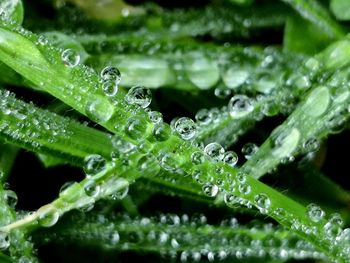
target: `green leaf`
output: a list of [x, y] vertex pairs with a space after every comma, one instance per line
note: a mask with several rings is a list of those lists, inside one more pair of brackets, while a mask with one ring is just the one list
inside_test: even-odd
[[294, 52], [302, 53], [306, 54], [313, 55], [319, 52], [330, 44], [333, 40], [326, 32], [322, 29], [311, 22], [301, 17], [297, 16], [289, 16], [285, 27], [283, 44], [284, 46], [284, 50]]

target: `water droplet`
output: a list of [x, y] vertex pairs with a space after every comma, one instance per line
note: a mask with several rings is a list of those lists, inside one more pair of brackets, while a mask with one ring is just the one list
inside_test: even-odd
[[231, 117], [236, 118], [241, 118], [245, 116], [254, 110], [252, 99], [251, 99], [245, 95], [234, 95], [230, 100], [228, 104], [228, 107]]
[[152, 123], [157, 124], [163, 122], [163, 117], [161, 113], [157, 111], [151, 111], [147, 113], [149, 114], [148, 115]]
[[242, 148], [242, 153], [247, 160], [251, 159], [253, 156], [258, 150], [259, 149], [257, 145], [253, 143], [249, 143], [245, 144]]
[[239, 203], [237, 197], [234, 195], [229, 193], [225, 193], [224, 198], [224, 202], [225, 202], [227, 206], [232, 207], [233, 207]]
[[279, 128], [275, 129], [271, 135], [273, 147], [274, 148], [272, 153], [275, 157], [282, 158], [289, 157], [294, 151], [297, 147], [301, 136], [299, 130], [295, 128], [290, 129], [292, 130], [285, 129], [287, 130], [283, 130], [284, 128], [283, 126], [279, 126], [282, 128]]
[[93, 180], [89, 180], [86, 184], [85, 182], [84, 188], [85, 194], [91, 197], [97, 197], [100, 192], [100, 186], [96, 184], [97, 183]]
[[320, 86], [312, 91], [307, 97], [306, 101], [303, 106], [302, 109], [304, 113], [308, 115], [313, 117], [317, 117], [323, 114], [327, 109], [330, 103], [331, 97], [328, 88], [324, 86]]
[[335, 224], [341, 227], [343, 226], [344, 222], [340, 214], [338, 213], [335, 213], [331, 214], [329, 221], [331, 224]]
[[8, 248], [10, 245], [10, 239], [8, 233], [0, 231], [0, 250], [4, 250]]
[[195, 116], [196, 121], [201, 125], [205, 125], [209, 124], [212, 120], [211, 116], [208, 110], [206, 109], [202, 109], [198, 111]]
[[146, 133], [147, 127], [147, 123], [143, 118], [137, 117], [130, 117], [125, 125], [125, 131], [127, 135], [131, 138], [136, 140], [140, 140], [147, 136], [147, 131]]
[[211, 183], [207, 183], [203, 185], [202, 189], [205, 194], [210, 197], [215, 197], [218, 193], [219, 189], [217, 185], [209, 184]]
[[50, 227], [54, 225], [58, 221], [59, 217], [59, 212], [57, 209], [57, 208], [50, 204], [49, 204], [39, 208], [37, 212], [40, 225], [44, 227]]
[[306, 207], [307, 213], [307, 214], [312, 221], [314, 222], [318, 222], [324, 218], [325, 214], [325, 212], [318, 206], [314, 204], [310, 204]]
[[109, 238], [112, 245], [114, 245], [118, 244], [120, 240], [120, 236], [118, 232], [117, 231], [113, 233], [112, 233]]
[[198, 165], [202, 164], [205, 160], [205, 156], [203, 152], [200, 151], [196, 151], [191, 154], [191, 159], [193, 164]]
[[129, 181], [124, 178], [113, 176], [106, 183], [101, 186], [101, 190], [100, 191], [102, 196], [109, 196], [114, 200], [121, 199], [125, 198], [129, 190], [129, 185], [130, 185]]
[[149, 106], [151, 102], [152, 98], [152, 95], [150, 90], [142, 86], [133, 86], [128, 92], [125, 97], [126, 101], [131, 104], [137, 105], [143, 108], [145, 108]]
[[80, 55], [71, 49], [67, 49], [63, 51], [61, 55], [61, 58], [65, 65], [69, 66], [70, 67], [74, 67], [78, 65], [80, 61]]
[[234, 89], [240, 86], [245, 83], [249, 76], [249, 75], [248, 71], [242, 70], [237, 70], [237, 68], [232, 67], [228, 69], [223, 76], [223, 80], [226, 86], [231, 89]]
[[214, 95], [219, 98], [222, 99], [228, 98], [231, 94], [231, 90], [226, 88], [227, 87], [216, 87], [214, 91]]
[[153, 130], [153, 134], [154, 138], [158, 141], [164, 141], [168, 139], [170, 137], [171, 131], [170, 127], [162, 122], [160, 123], [155, 125]]
[[38, 43], [43, 46], [47, 45], [48, 44], [48, 40], [45, 36], [41, 35], [38, 37]]
[[271, 204], [271, 202], [269, 198], [268, 198], [266, 194], [257, 194], [259, 195], [255, 195], [254, 200], [257, 207], [261, 213], [266, 214]]
[[158, 160], [151, 154], [147, 154], [139, 159], [137, 165], [139, 170], [144, 173], [147, 174], [151, 174], [154, 176], [158, 174], [160, 170], [160, 168]]
[[238, 160], [238, 157], [236, 153], [232, 151], [227, 151], [224, 155], [223, 161], [232, 167], [233, 167], [237, 164]]
[[251, 188], [250, 185], [249, 185], [246, 183], [241, 183], [238, 185], [238, 189], [241, 194], [247, 195], [251, 192]]
[[196, 125], [192, 119], [185, 117], [180, 117], [176, 122], [174, 126], [175, 129], [181, 137], [182, 139], [186, 140], [190, 140], [196, 135], [197, 129]]
[[318, 138], [313, 137], [308, 139], [304, 142], [303, 147], [305, 152], [313, 152], [318, 150], [320, 146], [320, 144], [318, 140], [316, 139]]
[[209, 156], [212, 160], [216, 161], [220, 161], [223, 159], [225, 151], [223, 147], [218, 143], [216, 143], [215, 142], [207, 145], [204, 150], [205, 154]]
[[108, 66], [101, 71], [100, 75], [102, 80], [105, 81], [112, 81], [117, 85], [120, 83], [121, 79], [121, 74], [119, 70], [116, 67]]
[[108, 101], [108, 99], [102, 96], [96, 95], [95, 94], [91, 100], [87, 102], [86, 107], [86, 114], [88, 117], [94, 121], [99, 122], [107, 122], [112, 116], [114, 112], [114, 108], [112, 104]]
[[220, 79], [220, 74], [218, 66], [207, 58], [196, 54], [192, 54], [194, 55], [185, 59], [185, 67], [188, 77], [192, 83], [200, 89], [208, 89], [215, 85]]
[[88, 155], [84, 160], [84, 172], [85, 172], [87, 176], [92, 176], [97, 174], [105, 170], [107, 165], [106, 160], [101, 156], [97, 154], [91, 154], [93, 155]]
[[117, 135], [116, 134], [113, 138], [112, 136], [112, 144], [115, 150], [114, 154], [115, 158], [119, 158], [121, 154], [122, 155], [128, 155], [132, 153], [136, 148], [136, 146]]
[[340, 235], [341, 236], [337, 239], [339, 239], [344, 242], [349, 242], [350, 240], [350, 228], [345, 228]]
[[203, 184], [206, 180], [207, 178], [207, 174], [201, 170], [195, 170], [194, 172], [193, 170], [192, 177], [192, 178], [198, 182], [199, 184]]
[[177, 240], [173, 238], [171, 240], [171, 246], [176, 249], [177, 248], [180, 246]]
[[84, 193], [83, 190], [82, 186], [76, 182], [67, 182], [61, 186], [59, 193], [60, 191], [59, 195], [65, 202], [72, 203], [76, 202], [83, 194]]
[[11, 208], [15, 208], [16, 205], [18, 200], [17, 194], [14, 191], [10, 190], [5, 190], [4, 193], [4, 198], [7, 203]]
[[110, 96], [108, 97], [112, 97], [116, 95], [118, 91], [118, 86], [114, 81], [108, 80], [109, 81], [104, 81], [102, 85], [102, 89], [105, 95]]
[[174, 172], [178, 167], [177, 161], [175, 155], [171, 153], [160, 154], [160, 163], [161, 167], [168, 171], [170, 171]]

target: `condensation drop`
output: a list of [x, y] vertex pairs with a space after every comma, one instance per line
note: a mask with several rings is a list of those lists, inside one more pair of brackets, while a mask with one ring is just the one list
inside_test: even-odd
[[140, 107], [145, 108], [149, 106], [151, 102], [152, 98], [152, 95], [150, 90], [142, 86], [133, 86], [128, 92], [125, 97], [125, 99], [128, 103], [140, 106]]
[[205, 160], [205, 156], [203, 152], [200, 151], [196, 151], [191, 154], [191, 159], [193, 164], [198, 165], [202, 164]]
[[206, 109], [202, 109], [200, 110], [196, 113], [195, 118], [198, 123], [198, 124], [202, 125], [206, 125], [210, 123], [212, 120], [211, 116], [208, 110]]
[[102, 89], [105, 95], [112, 97], [116, 95], [118, 91], [118, 84], [116, 84], [116, 82], [109, 80], [105, 81], [104, 81], [102, 85]]
[[71, 49], [67, 49], [63, 51], [61, 55], [61, 58], [65, 65], [69, 66], [70, 67], [74, 67], [78, 65], [80, 61], [80, 55]]
[[249, 143], [245, 144], [242, 148], [242, 153], [247, 160], [251, 159], [253, 156], [258, 150], [259, 149], [257, 145], [253, 143]]
[[314, 204], [309, 204], [306, 208], [308, 217], [314, 222], [318, 222], [324, 218], [325, 214], [325, 212], [318, 206]]
[[114, 112], [114, 108], [107, 98], [103, 97], [104, 96], [95, 95], [87, 102], [85, 110], [86, 110], [86, 115], [91, 119], [94, 121], [103, 123], [109, 121], [112, 116]]
[[185, 117], [180, 117], [175, 123], [174, 127], [175, 129], [181, 137], [182, 139], [186, 140], [190, 140], [196, 135], [197, 129], [196, 125], [192, 119]]
[[252, 99], [251, 99], [245, 95], [234, 95], [230, 100], [228, 104], [228, 107], [231, 117], [236, 118], [241, 118], [245, 116], [254, 110]]
[[10, 190], [5, 190], [4, 192], [4, 196], [5, 200], [7, 203], [11, 208], [15, 208], [16, 205], [18, 200], [17, 194], [14, 191]]
[[217, 185], [209, 184], [211, 183], [208, 183], [204, 184], [202, 188], [204, 193], [208, 196], [211, 197], [215, 197], [218, 193], [219, 189]]
[[271, 136], [273, 145], [273, 152], [272, 150], [273, 155], [279, 158], [283, 158], [288, 157], [292, 154], [297, 147], [301, 136], [299, 130], [295, 128], [292, 128], [291, 130], [285, 129], [287, 130], [281, 130], [277, 128], [272, 134]]
[[113, 81], [117, 85], [120, 83], [121, 79], [121, 74], [119, 70], [116, 67], [108, 66], [101, 71], [100, 75], [102, 80], [105, 81]]
[[204, 150], [205, 154], [209, 156], [212, 160], [216, 161], [220, 161], [223, 159], [225, 151], [223, 147], [218, 143], [217, 143], [214, 142], [207, 145]]
[[224, 155], [223, 161], [232, 167], [233, 167], [237, 164], [238, 160], [238, 157], [236, 153], [232, 151], [227, 151]]
[[200, 56], [193, 56], [185, 60], [185, 67], [188, 77], [192, 83], [200, 89], [208, 89], [215, 85], [220, 79], [220, 74], [218, 66], [213, 62], [208, 59], [208, 58]]
[[58, 221], [59, 217], [59, 212], [57, 209], [57, 208], [50, 204], [49, 204], [39, 208], [37, 212], [40, 225], [44, 227], [50, 227], [54, 225]]
[[225, 72], [223, 76], [223, 80], [226, 86], [231, 89], [234, 89], [240, 86], [245, 83], [249, 76], [249, 75], [248, 71], [242, 70], [236, 70], [238, 69], [233, 67], [231, 68], [230, 68]]
[[94, 180], [89, 180], [86, 184], [85, 182], [84, 188], [85, 194], [91, 197], [97, 197], [100, 192], [100, 186], [98, 185], [97, 184]]
[[260, 212], [265, 214], [269, 208], [271, 204], [271, 202], [269, 198], [268, 198], [266, 194], [259, 194], [254, 196], [254, 201], [257, 207], [260, 211]]
[[107, 163], [105, 159], [101, 156], [97, 154], [93, 154], [85, 157], [84, 162], [84, 170], [87, 176], [92, 176], [97, 174], [105, 170], [107, 165]]
[[10, 239], [8, 233], [1, 231], [0, 232], [0, 250], [4, 250], [8, 248], [10, 245]]
[[328, 88], [324, 86], [320, 86], [312, 91], [308, 96], [302, 108], [303, 112], [308, 115], [313, 117], [317, 117], [323, 114], [327, 109], [330, 103], [331, 97]]

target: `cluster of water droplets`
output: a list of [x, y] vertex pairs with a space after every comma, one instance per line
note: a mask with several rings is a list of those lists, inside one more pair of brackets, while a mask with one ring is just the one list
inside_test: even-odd
[[[213, 261], [235, 258], [242, 259], [250, 257], [264, 258], [269, 257], [286, 260], [290, 258], [301, 259], [310, 257], [315, 258], [325, 258], [323, 254], [319, 252], [309, 243], [290, 233], [286, 235], [283, 228], [264, 223], [255, 222], [247, 225], [240, 225], [236, 218], [227, 219], [216, 225], [208, 224], [205, 216], [200, 214], [191, 216], [186, 215], [160, 214], [159, 216], [130, 218], [127, 214], [115, 216], [92, 215], [82, 221], [78, 215], [71, 219], [73, 226], [78, 224], [80, 227], [71, 227], [65, 234], [66, 239], [68, 234], [74, 236], [74, 240], [80, 239], [86, 241], [90, 239], [97, 240], [105, 247], [111, 249], [120, 249], [126, 251], [141, 246], [145, 249], [156, 245], [163, 257], [176, 259], [182, 262], [206, 260]], [[45, 241], [55, 237], [55, 241], [68, 242], [58, 233], [52, 236], [46, 233]]]
[[24, 103], [16, 99], [14, 95], [8, 91], [0, 90], [0, 113], [1, 117], [0, 126], [0, 130], [3, 134], [8, 136], [11, 140], [24, 142], [30, 145], [34, 148], [38, 148], [44, 145], [41, 141], [47, 141], [47, 143], [54, 143], [60, 138], [64, 138], [71, 135], [67, 127], [70, 121], [67, 118], [56, 116], [57, 118], [53, 119], [43, 110], [38, 110], [32, 103]]

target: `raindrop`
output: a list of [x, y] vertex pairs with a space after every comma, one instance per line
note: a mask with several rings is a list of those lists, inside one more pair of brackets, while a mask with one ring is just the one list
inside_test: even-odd
[[125, 131], [127, 135], [131, 138], [136, 140], [140, 140], [146, 136], [148, 134], [146, 133], [147, 127], [147, 122], [143, 119], [139, 117], [130, 117], [125, 125]]
[[87, 102], [86, 107], [86, 115], [91, 119], [97, 122], [105, 122], [109, 120], [112, 116], [114, 112], [114, 108], [112, 104], [108, 101], [108, 99], [102, 96], [96, 95], [91, 98], [91, 100]]
[[174, 126], [175, 129], [181, 137], [182, 139], [186, 140], [190, 140], [196, 135], [197, 129], [196, 125], [192, 119], [185, 117], [180, 117], [176, 122]]
[[153, 134], [154, 138], [158, 141], [164, 141], [168, 139], [170, 137], [171, 131], [170, 127], [162, 122], [160, 123], [155, 125], [153, 130]]
[[249, 143], [245, 144], [242, 148], [242, 153], [247, 160], [251, 159], [253, 156], [258, 150], [259, 149], [257, 145], [253, 143]]
[[118, 91], [118, 84], [116, 84], [116, 82], [109, 80], [105, 81], [104, 81], [102, 85], [102, 89], [105, 95], [112, 97], [116, 95]]
[[85, 182], [84, 189], [84, 190], [86, 194], [87, 195], [91, 197], [97, 197], [100, 192], [100, 186], [96, 184], [97, 183], [93, 180], [91, 180], [86, 183]]
[[4, 196], [5, 200], [9, 206], [9, 207], [14, 208], [15, 208], [16, 205], [18, 200], [17, 194], [14, 191], [10, 190], [5, 190], [4, 192]]
[[215, 197], [218, 193], [219, 189], [217, 185], [209, 184], [211, 183], [208, 183], [204, 184], [202, 188], [204, 193], [208, 196], [211, 197]]
[[303, 112], [308, 115], [312, 117], [317, 117], [323, 114], [327, 109], [330, 103], [331, 97], [328, 88], [324, 86], [320, 86], [312, 91], [307, 97], [307, 99], [302, 108]]
[[121, 79], [121, 74], [119, 70], [116, 67], [108, 66], [101, 71], [100, 75], [102, 80], [105, 81], [112, 81], [117, 85], [120, 83]]
[[204, 156], [203, 152], [199, 151], [196, 151], [191, 154], [191, 159], [193, 164], [198, 165], [202, 164], [205, 160], [205, 154]]
[[37, 212], [40, 225], [44, 227], [50, 227], [54, 225], [58, 221], [59, 217], [59, 211], [53, 205], [49, 204], [39, 208]]
[[218, 143], [214, 142], [207, 145], [204, 150], [205, 154], [209, 156], [212, 160], [216, 161], [220, 161], [223, 159], [225, 151], [224, 148]]
[[247, 195], [251, 192], [251, 188], [250, 185], [249, 185], [246, 183], [241, 183], [238, 185], [238, 189], [241, 194]]
[[97, 174], [105, 170], [107, 165], [106, 160], [101, 156], [97, 154], [91, 154], [93, 155], [88, 155], [84, 160], [84, 170], [87, 176], [92, 176]]
[[237, 69], [233, 67], [229, 69], [228, 69], [223, 76], [223, 80], [226, 86], [231, 89], [234, 89], [240, 86], [245, 83], [249, 76], [249, 75], [248, 71], [244, 70], [237, 70]]
[[245, 95], [234, 95], [230, 100], [228, 104], [228, 107], [231, 117], [236, 118], [241, 118], [245, 116], [254, 110], [252, 99], [251, 99]]
[[318, 206], [314, 204], [310, 204], [306, 207], [307, 213], [307, 214], [312, 221], [314, 222], [318, 222], [324, 218], [325, 214], [325, 212]]
[[232, 167], [233, 167], [237, 164], [238, 160], [238, 157], [236, 153], [232, 151], [227, 151], [224, 155], [223, 161]]
[[137, 165], [139, 170], [144, 173], [151, 174], [154, 176], [158, 174], [160, 170], [159, 162], [158, 161], [155, 156], [154, 156], [151, 154], [147, 154], [139, 159]]
[[133, 86], [128, 92], [125, 97], [126, 101], [131, 104], [137, 105], [143, 108], [145, 108], [149, 106], [151, 102], [152, 98], [152, 95], [150, 90], [142, 86]]
[[211, 116], [208, 110], [206, 109], [202, 109], [198, 111], [195, 116], [196, 121], [201, 125], [205, 125], [209, 124], [212, 120]]
[[254, 200], [257, 207], [260, 211], [261, 213], [266, 214], [271, 204], [271, 202], [269, 198], [268, 198], [266, 194], [259, 194], [254, 197]]
[[10, 245], [10, 239], [8, 233], [1, 231], [0, 232], [0, 250], [4, 250], [8, 248]]
[[65, 65], [69, 66], [70, 67], [74, 67], [78, 65], [80, 61], [80, 55], [71, 49], [67, 49], [63, 51], [61, 55], [61, 58]]
[[297, 147], [301, 136], [299, 130], [295, 128], [282, 130], [285, 127], [280, 126], [280, 127], [274, 130], [271, 136], [272, 140], [273, 152], [272, 152], [275, 157], [282, 158], [289, 157], [294, 151]]
[[317, 138], [313, 137], [308, 139], [304, 142], [303, 147], [306, 153], [307, 152], [313, 152], [318, 150], [320, 146], [319, 141], [318, 142]]
[[152, 123], [157, 124], [163, 122], [163, 117], [161, 113], [157, 111], [150, 111], [149, 110], [148, 115]]

